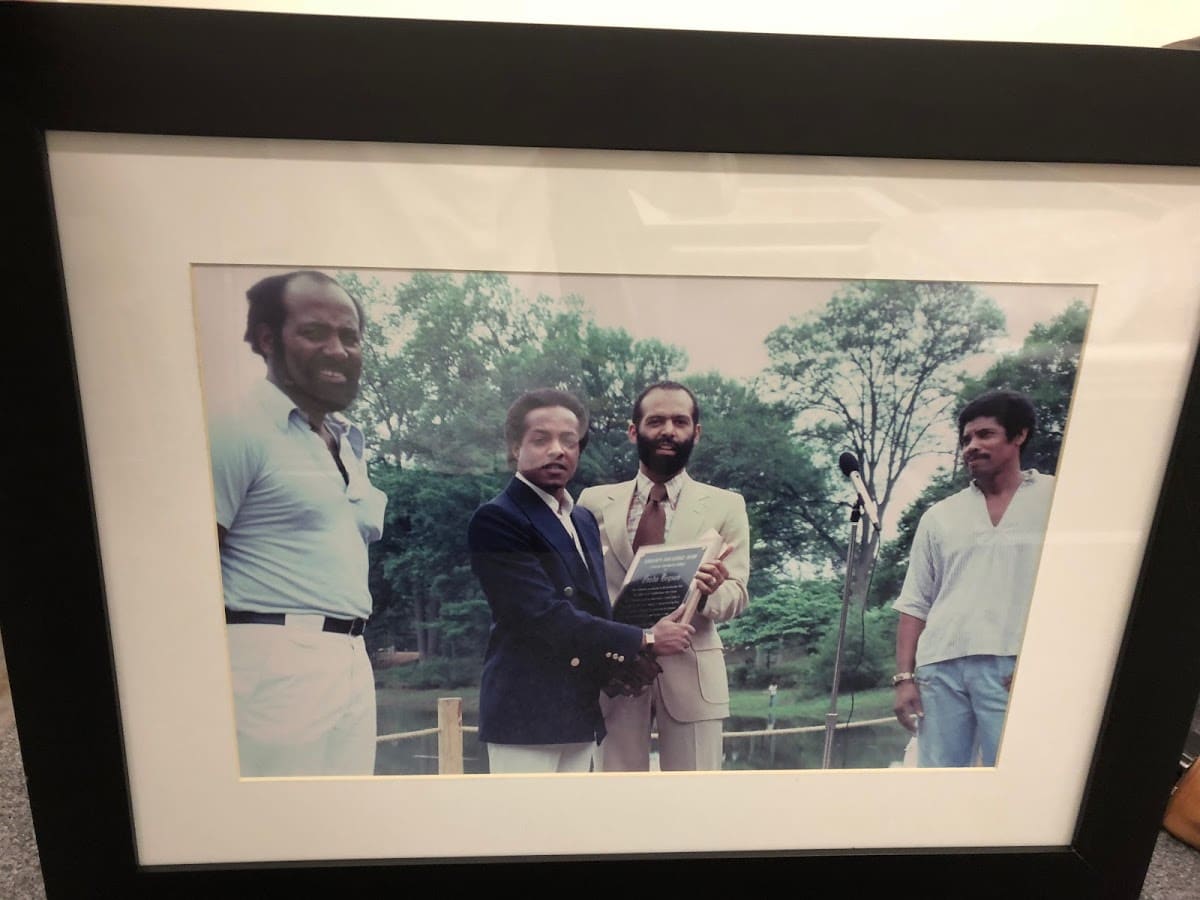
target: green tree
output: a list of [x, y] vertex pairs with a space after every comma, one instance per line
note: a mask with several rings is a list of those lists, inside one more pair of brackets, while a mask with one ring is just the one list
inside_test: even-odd
[[361, 417], [373, 425], [368, 436], [375, 454], [400, 464], [451, 473], [493, 471], [504, 462], [500, 442], [502, 411], [512, 399], [503, 393], [510, 380], [504, 375], [517, 349], [540, 343], [546, 332], [547, 308], [524, 297], [501, 273], [470, 273], [460, 276], [439, 272], [416, 272], [389, 291], [375, 278], [364, 278], [355, 273], [341, 273], [338, 280], [366, 306], [363, 377], [360, 395]]
[[[894, 670], [896, 616], [890, 609], [872, 609], [858, 608], [849, 614], [843, 646], [842, 664], [839, 692], [857, 691], [880, 686]], [[823, 634], [809, 660], [808, 681], [811, 688], [827, 691], [832, 689], [837, 647], [838, 628], [836, 623]]]
[[500, 489], [505, 479], [496, 475], [468, 476], [400, 468], [384, 461], [372, 467], [372, 481], [389, 495], [383, 537], [371, 547], [370, 580], [375, 603], [372, 625], [387, 630], [372, 636], [373, 645], [413, 642], [423, 657], [471, 655], [481, 652], [489, 624], [487, 605], [470, 571], [465, 528], [474, 509]]
[[755, 597], [772, 589], [779, 578], [787, 578], [788, 567], [798, 561], [822, 564], [834, 555], [822, 543], [822, 535], [833, 532], [840, 504], [830, 499], [828, 476], [814, 464], [806, 446], [793, 435], [793, 414], [784, 403], [763, 401], [750, 386], [710, 373], [685, 379], [700, 403], [702, 434], [689, 466], [689, 473], [698, 480], [739, 492], [746, 501], [752, 541], [751, 594]]
[[[834, 295], [823, 310], [775, 329], [766, 339], [771, 364], [763, 383], [796, 413], [802, 433], [823, 449], [831, 464], [845, 448], [854, 451], [861, 463], [863, 477], [884, 513], [898, 479], [917, 454], [941, 449], [938, 434], [959, 394], [963, 361], [1004, 332], [1004, 316], [994, 302], [969, 283], [908, 281], [852, 281]], [[877, 534], [865, 528], [859, 558], [865, 562], [851, 576], [856, 598], [863, 599]], [[829, 533], [823, 537], [830, 546], [840, 546], [845, 539]]]
[[757, 596], [742, 615], [720, 626], [723, 641], [730, 647], [751, 647], [785, 641], [797, 649], [807, 652], [825, 635], [831, 626], [836, 627], [841, 605], [841, 587], [839, 583], [827, 580], [789, 582], [762, 596]]
[[966, 379], [959, 394], [960, 405], [964, 405], [984, 390], [1001, 388], [1022, 391], [1032, 399], [1038, 416], [1037, 431], [1022, 453], [1022, 465], [1050, 475], [1056, 472], [1079, 364], [1089, 313], [1088, 307], [1077, 299], [1060, 314], [1047, 322], [1034, 325], [1018, 351], [1004, 356], [994, 364], [978, 379]]
[[597, 326], [578, 296], [527, 298], [501, 273], [416, 272], [389, 290], [376, 279], [343, 272], [338, 280], [365, 304], [367, 311], [360, 417], [374, 424], [370, 437], [375, 454], [400, 464], [446, 472], [493, 472], [506, 470], [507, 462], [503, 439], [503, 411], [523, 391], [537, 387], [555, 387], [575, 392], [589, 405], [595, 436], [624, 428], [628, 410], [640, 385], [686, 367], [687, 357], [681, 350], [654, 339], [635, 341], [626, 331]]

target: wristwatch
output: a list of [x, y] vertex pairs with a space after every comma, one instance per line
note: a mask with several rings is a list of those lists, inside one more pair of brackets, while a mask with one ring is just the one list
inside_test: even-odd
[[654, 651], [655, 637], [653, 631], [649, 629], [643, 630], [643, 643], [642, 648], [643, 650], [652, 654]]
[[894, 675], [891, 680], [892, 687], [895, 687], [902, 683], [916, 680], [913, 672], [901, 672]]

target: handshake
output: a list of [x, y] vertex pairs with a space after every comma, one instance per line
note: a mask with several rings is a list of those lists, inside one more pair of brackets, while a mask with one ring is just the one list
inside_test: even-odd
[[663, 671], [655, 655], [669, 655], [682, 652], [690, 647], [690, 637], [695, 631], [693, 626], [678, 621], [685, 609], [681, 606], [670, 614], [657, 622], [652, 629], [646, 630], [643, 647], [636, 656], [620, 661], [610, 660], [608, 677], [602, 689], [608, 697], [622, 696], [633, 697], [640, 696]]
[[655, 658], [653, 652], [643, 649], [635, 657], [620, 662], [610, 661], [608, 678], [602, 689], [605, 694], [610, 697], [624, 696], [629, 697], [636, 697], [642, 694], [663, 670]]

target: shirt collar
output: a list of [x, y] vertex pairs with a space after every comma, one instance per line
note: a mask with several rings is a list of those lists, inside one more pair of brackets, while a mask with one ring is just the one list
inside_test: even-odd
[[517, 472], [515, 477], [528, 486], [539, 496], [556, 515], [563, 516], [569, 516], [573, 510], [575, 504], [570, 494], [564, 490], [564, 500], [560, 501], [558, 497], [547, 492], [529, 480], [522, 473]]
[[[687, 478], [686, 470], [681, 470], [664, 484], [667, 494], [667, 500], [672, 508], [677, 506], [680, 493]], [[639, 468], [636, 477], [635, 494], [644, 503], [648, 500], [650, 488], [655, 482], [651, 481]]]
[[[1020, 470], [1021, 480], [1019, 487], [1032, 484], [1040, 478], [1040, 473], [1034, 468], [1024, 470]], [[981, 494], [982, 492], [973, 478], [970, 482], [970, 487]]]
[[[252, 395], [267, 416], [282, 433], [288, 430], [293, 414], [304, 427], [310, 427], [307, 417], [279, 387], [267, 379], [263, 379], [252, 388]], [[362, 456], [365, 441], [361, 431], [344, 416], [339, 413], [330, 413], [325, 418], [325, 422], [330, 431], [339, 437], [346, 436], [357, 456]]]

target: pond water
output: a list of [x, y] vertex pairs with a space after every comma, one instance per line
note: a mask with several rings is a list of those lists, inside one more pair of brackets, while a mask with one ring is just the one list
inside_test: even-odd
[[[741, 738], [725, 736], [725, 770], [821, 769], [825, 739], [824, 730], [799, 734], [756, 736]], [[835, 733], [832, 756], [832, 768], [887, 768], [902, 761], [908, 736], [896, 722], [839, 730]], [[766, 726], [761, 718], [732, 717], [725, 722], [725, 732], [761, 730]], [[781, 729], [811, 724], [780, 719], [775, 727]]]
[[[377, 744], [375, 775], [438, 775], [438, 739], [437, 734]], [[403, 691], [396, 692], [396, 698], [387, 697], [383, 691], [378, 691], [378, 734], [394, 734], [437, 727], [436, 701], [430, 701], [427, 708], [414, 708], [403, 700]], [[474, 732], [463, 732], [463, 768], [465, 774], [486, 774], [488, 770], [486, 750], [479, 742]], [[464, 704], [463, 723], [468, 726], [478, 725], [478, 704]]]
[[[810, 733], [725, 739], [725, 770], [815, 769], [821, 767], [824, 743], [824, 731]], [[898, 726], [893, 723], [838, 731], [835, 736], [832, 761], [835, 768], [886, 768], [901, 761], [908, 737]], [[377, 747], [376, 775], [436, 775], [438, 763], [437, 735], [382, 743]], [[379, 733], [388, 734], [436, 727], [436, 708], [413, 709], [402, 703], [390, 702], [381, 695], [379, 706]], [[468, 774], [484, 774], [488, 771], [486, 751], [473, 732], [463, 735], [464, 771]], [[725, 722], [725, 732], [760, 730], [766, 726], [763, 718], [733, 717]], [[478, 720], [477, 708], [465, 707], [463, 724], [474, 725]], [[781, 719], [776, 724], [776, 728], [788, 728], [800, 724]]]

